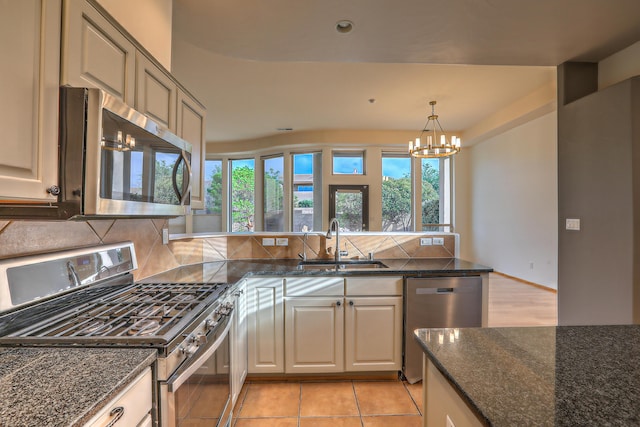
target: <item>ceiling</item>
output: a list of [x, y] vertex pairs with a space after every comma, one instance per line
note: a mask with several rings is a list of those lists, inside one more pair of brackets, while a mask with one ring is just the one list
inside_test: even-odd
[[[598, 61], [640, 40], [640, 0], [424, 0], [325, 0], [321, 1], [275, 0], [267, 2], [260, 0], [173, 0], [172, 72], [207, 106], [207, 140], [211, 142], [250, 139], [277, 134], [280, 128], [291, 128], [295, 131], [316, 130], [421, 130], [430, 111], [428, 101], [437, 99], [436, 111], [445, 130], [464, 132], [495, 112], [505, 108], [534, 91], [555, 81], [555, 66], [569, 60]], [[336, 22], [343, 19], [353, 21], [353, 30], [346, 34], [336, 32]]]

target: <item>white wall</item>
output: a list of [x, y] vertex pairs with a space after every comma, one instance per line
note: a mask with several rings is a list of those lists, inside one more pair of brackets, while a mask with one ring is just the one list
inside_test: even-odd
[[456, 230], [461, 236], [461, 258], [470, 260], [493, 267], [497, 271], [552, 288], [557, 288], [557, 221], [558, 216], [557, 189], [557, 115], [552, 112], [493, 137], [462, 151], [456, 161]]
[[171, 71], [172, 11], [173, 0], [98, 0], [99, 4], [114, 18], [168, 70]]

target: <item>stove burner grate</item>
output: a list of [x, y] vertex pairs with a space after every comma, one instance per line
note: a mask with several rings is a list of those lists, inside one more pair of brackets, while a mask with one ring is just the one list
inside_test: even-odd
[[204, 308], [204, 304], [210, 304], [226, 290], [226, 285], [201, 283], [180, 284], [162, 283], [160, 284], [135, 284], [124, 289], [119, 289], [108, 295], [103, 295], [99, 298], [81, 303], [61, 315], [21, 331], [17, 335], [24, 337], [57, 337], [69, 340], [102, 337], [159, 337], [164, 335], [183, 319], [196, 315]]

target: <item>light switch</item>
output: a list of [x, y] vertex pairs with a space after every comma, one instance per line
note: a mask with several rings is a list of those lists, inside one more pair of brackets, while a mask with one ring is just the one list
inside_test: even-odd
[[274, 246], [275, 244], [275, 239], [273, 238], [263, 238], [262, 241], [262, 246]]
[[420, 238], [420, 245], [423, 246], [430, 246], [434, 243], [432, 243], [432, 238]]
[[276, 246], [288, 246], [288, 238], [277, 238], [276, 241]]
[[566, 230], [580, 231], [580, 219], [573, 219], [567, 218], [566, 221]]
[[433, 240], [433, 244], [436, 245], [444, 245], [444, 238], [435, 238], [434, 236]]

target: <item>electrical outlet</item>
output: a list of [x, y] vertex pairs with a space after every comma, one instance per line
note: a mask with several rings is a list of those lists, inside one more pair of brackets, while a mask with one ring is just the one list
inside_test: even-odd
[[163, 245], [167, 245], [169, 242], [169, 232], [168, 228], [163, 228], [162, 231], [162, 243]]
[[420, 238], [420, 246], [430, 246], [433, 244], [432, 239], [433, 238]]
[[288, 238], [277, 238], [276, 241], [276, 246], [288, 246]]
[[444, 245], [444, 238], [435, 238], [434, 236], [433, 241], [433, 245]]
[[580, 231], [580, 219], [573, 219], [567, 218], [566, 221], [566, 230]]
[[262, 246], [274, 246], [275, 244], [275, 239], [273, 238], [263, 238], [262, 241]]

